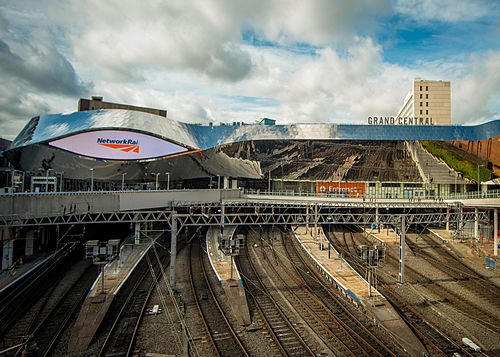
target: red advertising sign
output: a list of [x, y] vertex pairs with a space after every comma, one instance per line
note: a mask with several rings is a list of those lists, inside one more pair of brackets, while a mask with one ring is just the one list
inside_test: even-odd
[[365, 183], [353, 182], [317, 182], [317, 193], [321, 194], [330, 195], [337, 197], [364, 197], [365, 193]]

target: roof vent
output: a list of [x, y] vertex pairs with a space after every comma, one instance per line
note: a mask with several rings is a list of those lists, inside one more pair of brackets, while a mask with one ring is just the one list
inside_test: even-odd
[[92, 96], [92, 98], [91, 96], [92, 100], [97, 101], [102, 101], [103, 99], [103, 97], [101, 96]]

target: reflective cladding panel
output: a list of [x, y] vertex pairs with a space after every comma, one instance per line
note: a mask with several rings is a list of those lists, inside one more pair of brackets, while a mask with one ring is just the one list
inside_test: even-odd
[[32, 119], [14, 141], [11, 148], [19, 147], [41, 142], [46, 142], [82, 132], [109, 129], [120, 129], [140, 132], [153, 135], [191, 149], [208, 149], [228, 143], [255, 140], [405, 140], [428, 140], [451, 141], [457, 140], [472, 141], [488, 139], [500, 135], [500, 120], [491, 121], [477, 126], [414, 126], [392, 125], [374, 125], [316, 124], [275, 125], [203, 126], [178, 122], [170, 119], [147, 113], [125, 110], [98, 110], [65, 114], [46, 115]]
[[62, 172], [65, 178], [90, 180], [91, 176], [97, 180], [110, 180], [121, 181], [124, 177], [127, 181], [136, 182], [154, 181], [154, 175], [159, 174], [159, 181], [165, 183], [168, 174], [170, 180], [199, 178], [219, 175], [223, 176], [253, 178], [261, 178], [262, 174], [259, 162], [230, 157], [216, 149], [211, 149], [203, 152], [203, 154], [198, 152], [185, 155], [141, 161], [124, 161], [97, 159], [82, 156], [44, 144], [34, 144], [7, 152], [8, 159], [16, 164], [16, 168], [23, 171], [37, 172], [39, 168], [52, 169], [58, 172]]

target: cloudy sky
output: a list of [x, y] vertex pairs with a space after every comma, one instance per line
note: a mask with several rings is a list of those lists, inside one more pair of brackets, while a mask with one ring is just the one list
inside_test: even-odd
[[194, 123], [245, 121], [252, 122], [261, 117], [277, 118], [278, 123], [329, 122], [365, 123], [369, 115], [395, 115], [415, 78], [452, 81], [452, 120], [454, 124], [470, 124], [500, 118], [500, 3], [496, 0], [220, 0], [29, 0], [0, 0], [0, 136], [12, 139], [33, 115], [76, 111], [78, 98], [100, 95], [104, 100], [167, 109], [171, 119]]

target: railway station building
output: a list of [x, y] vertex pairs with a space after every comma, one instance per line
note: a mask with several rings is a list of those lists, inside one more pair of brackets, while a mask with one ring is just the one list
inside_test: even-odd
[[275, 125], [275, 120], [263, 120], [257, 125], [238, 123], [231, 125], [200, 125], [183, 123], [167, 118], [167, 110], [139, 107], [102, 101], [102, 96], [79, 100], [77, 113], [41, 115], [31, 119], [15, 139], [4, 155], [23, 176], [15, 184], [25, 190], [40, 192], [66, 190], [78, 191], [97, 190], [197, 188], [232, 188], [243, 187], [248, 189], [312, 193], [330, 195], [400, 197], [429, 197], [465, 192], [467, 183], [472, 181], [428, 154], [421, 144], [422, 140], [443, 143], [454, 143], [458, 151], [463, 144], [489, 142], [489, 155], [481, 164], [498, 175], [498, 157], [491, 153], [497, 152], [500, 133], [500, 120], [474, 126], [451, 126], [450, 99], [450, 82], [415, 80], [411, 91], [397, 117], [409, 118], [420, 117], [432, 119], [432, 125], [388, 125], [382, 121], [369, 125], [319, 124]]

